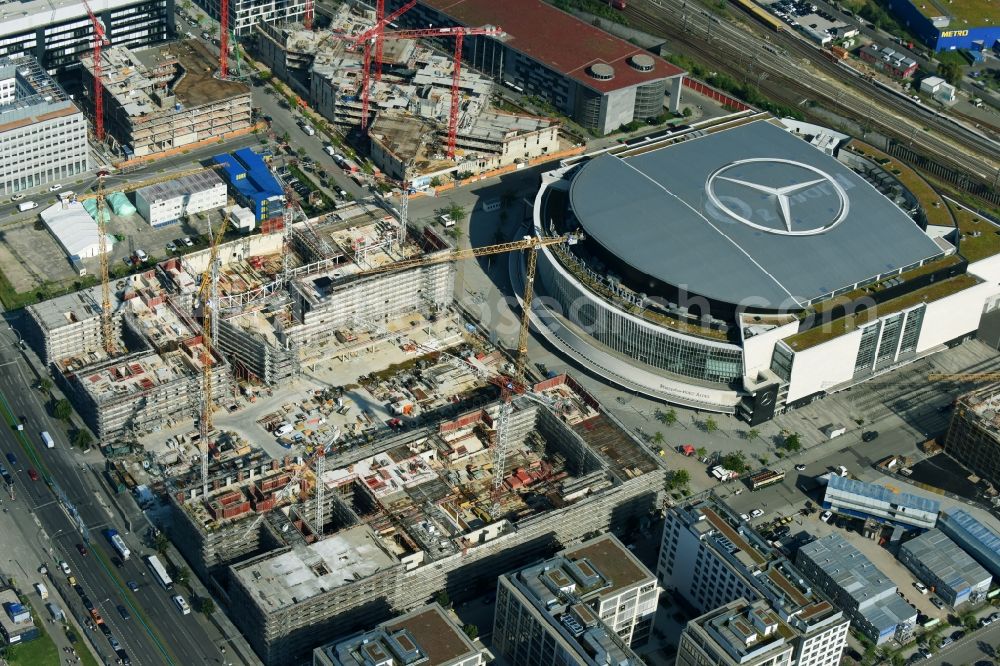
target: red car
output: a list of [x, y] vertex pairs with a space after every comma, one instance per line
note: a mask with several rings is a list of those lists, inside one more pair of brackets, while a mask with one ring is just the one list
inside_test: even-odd
[[36, 481], [40, 478], [39, 477], [38, 473], [32, 468], [28, 468], [27, 473], [29, 477], [32, 481]]
[[82, 544], [78, 543], [76, 547], [79, 552], [81, 556], [86, 556], [88, 555], [88, 551], [86, 547]]

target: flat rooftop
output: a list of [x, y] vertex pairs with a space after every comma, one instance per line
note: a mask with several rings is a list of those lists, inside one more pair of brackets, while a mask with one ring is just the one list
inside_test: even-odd
[[925, 16], [932, 19], [947, 18], [951, 19], [946, 26], [939, 28], [943, 31], [958, 30], [980, 27], [995, 26], [997, 22], [997, 15], [995, 5], [989, 0], [911, 0], [912, 4]]
[[198, 341], [189, 341], [174, 351], [148, 354], [140, 358], [127, 358], [118, 363], [109, 363], [98, 369], [82, 368], [78, 377], [81, 385], [99, 403], [133, 398], [138, 399], [143, 393], [177, 380], [197, 376], [202, 366], [203, 345]]
[[893, 504], [900, 507], [918, 510], [930, 513], [937, 513], [940, 509], [940, 502], [926, 497], [904, 492], [895, 492], [884, 486], [878, 484], [865, 482], [832, 474], [826, 488], [852, 494], [863, 499], [871, 500], [885, 504]]
[[903, 544], [900, 549], [908, 551], [925, 567], [953, 590], [960, 593], [970, 587], [975, 587], [991, 579], [991, 575], [945, 534], [938, 529], [932, 529]]
[[200, 173], [188, 175], [178, 179], [151, 185], [136, 190], [137, 195], [141, 195], [148, 202], [162, 201], [206, 191], [218, 186], [225, 186], [224, 180], [214, 171], [205, 171]]
[[593, 565], [609, 583], [609, 587], [602, 590], [602, 594], [613, 594], [645, 582], [652, 581], [654, 577], [631, 552], [616, 539], [607, 534], [564, 551], [565, 558], [574, 562], [586, 561]]
[[[501, 39], [504, 44], [538, 61], [547, 67], [571, 78], [582, 85], [599, 92], [608, 92], [678, 75], [683, 70], [620, 38], [616, 37], [540, 0], [419, 0], [422, 4], [442, 12], [458, 23], [467, 26], [493, 25], [502, 28], [507, 36]], [[614, 70], [614, 77], [609, 80], [600, 80], [589, 73], [589, 67], [595, 64], [609, 64]], [[638, 54], [650, 65], [649, 71], [641, 71], [629, 63], [629, 59]]]
[[39, 64], [35, 58], [27, 56], [0, 58], [0, 80], [16, 80], [17, 84], [11, 93], [0, 99], [0, 132], [7, 131], [39, 122], [78, 113], [78, 109], [65, 92], [48, 74]]
[[750, 604], [743, 598], [691, 621], [713, 639], [717, 645], [738, 662], [771, 658], [777, 653], [792, 650], [791, 645], [787, 642], [796, 635], [789, 626], [782, 622], [775, 612], [763, 601]]
[[[78, 18], [88, 19], [87, 8], [81, 0], [23, 0], [14, 2], [6, 2], [0, 5], [0, 35], [6, 36], [53, 22], [60, 22]], [[134, 4], [136, 0], [95, 0], [91, 5], [95, 12], [99, 13]]]
[[628, 157], [605, 154], [586, 162], [570, 183], [571, 206], [588, 237], [630, 267], [665, 283], [725, 303], [751, 303], [762, 308], [799, 307], [870, 280], [921, 264], [944, 253], [906, 214], [845, 165], [768, 121], [757, 121]]
[[268, 613], [299, 603], [328, 591], [368, 577], [398, 564], [398, 560], [387, 553], [367, 526], [361, 525], [340, 531], [306, 546], [298, 545], [273, 555], [267, 555], [233, 567], [234, 572], [247, 589], [254, 590], [260, 606]]
[[473, 657], [479, 652], [458, 626], [451, 622], [438, 604], [434, 603], [386, 622], [371, 631], [358, 634], [321, 649], [331, 658], [335, 666], [366, 666], [377, 663], [392, 663], [401, 666], [418, 663], [433, 666], [439, 664], [449, 664], [456, 660]]

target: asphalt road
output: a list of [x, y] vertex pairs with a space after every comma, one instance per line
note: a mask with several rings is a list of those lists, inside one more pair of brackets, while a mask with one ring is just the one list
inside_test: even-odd
[[971, 633], [960, 640], [935, 653], [929, 660], [917, 663], [928, 666], [951, 666], [966, 665], [970, 666], [984, 662], [1000, 663], [996, 648], [1000, 640], [1000, 623], [995, 623], [988, 627]]
[[[0, 451], [16, 455], [18, 466], [3, 462], [14, 477], [15, 501], [4, 501], [20, 528], [23, 538], [37, 542], [40, 561], [20, 563], [24, 570], [37, 570], [42, 561], [49, 567], [52, 580], [58, 584], [77, 618], [86, 614], [79, 597], [67, 586], [66, 579], [58, 567], [58, 560], [65, 560], [115, 636], [135, 664], [194, 664], [215, 663], [220, 656], [214, 631], [208, 629], [199, 613], [181, 617], [166, 591], [154, 583], [140, 556], [152, 552], [141, 545], [139, 534], [128, 534], [119, 513], [75, 450], [70, 448], [66, 427], [49, 417], [39, 392], [31, 388], [35, 378], [16, 342], [16, 334], [4, 327], [0, 331], [0, 413], [27, 420], [23, 439], [7, 425], [0, 427]], [[44, 480], [30, 481], [27, 471], [29, 467], [55, 482], [78, 512], [90, 536], [87, 556], [80, 555], [75, 545], [85, 541], [77, 524]], [[133, 556], [118, 570], [111, 563], [115, 554], [101, 532], [110, 526], [118, 529], [129, 545]], [[44, 449], [37, 434], [46, 429], [56, 441], [55, 449]], [[104, 636], [94, 635], [96, 645], [109, 658], [112, 653]], [[132, 619], [124, 620], [116, 610], [119, 603], [127, 608]], [[141, 588], [134, 594], [126, 586], [126, 580], [136, 580]], [[133, 516], [136, 529], [146, 531], [141, 516]]]

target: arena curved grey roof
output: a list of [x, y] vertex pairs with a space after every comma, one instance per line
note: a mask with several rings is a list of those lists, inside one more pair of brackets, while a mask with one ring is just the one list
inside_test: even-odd
[[850, 168], [768, 121], [759, 121], [629, 157], [601, 155], [584, 164], [573, 179], [570, 191], [571, 208], [588, 236], [631, 267], [667, 283], [715, 300], [764, 308], [793, 307], [941, 254], [941, 249], [901, 210]]

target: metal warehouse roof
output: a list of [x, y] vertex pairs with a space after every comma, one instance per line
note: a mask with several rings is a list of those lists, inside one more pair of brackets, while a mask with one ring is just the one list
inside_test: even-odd
[[1000, 536], [995, 532], [987, 527], [963, 509], [950, 509], [945, 512], [945, 519], [943, 523], [946, 528], [955, 530], [955, 526], [959, 527], [966, 537], [980, 545], [985, 553], [993, 553], [996, 557], [1000, 557]]
[[869, 499], [895, 504], [899, 506], [934, 513], [940, 511], [940, 502], [922, 496], [901, 492], [894, 492], [883, 486], [877, 484], [864, 482], [833, 474], [828, 480], [828, 487], [850, 493]]
[[984, 581], [991, 579], [991, 575], [946, 535], [938, 529], [933, 529], [901, 545], [902, 549], [910, 552], [912, 556], [935, 576], [946, 584], [954, 591], [959, 593], [968, 588], [977, 586]]
[[800, 304], [941, 255], [942, 251], [907, 215], [851, 169], [768, 121], [758, 121], [628, 157], [604, 154], [583, 165], [571, 183], [570, 197], [573, 211], [588, 235], [612, 254], [643, 273], [696, 294], [727, 303], [743, 302], [759, 307]]
[[206, 171], [201, 173], [193, 174], [177, 179], [144, 187], [137, 190], [137, 194], [141, 195], [146, 201], [155, 202], [192, 194], [209, 190], [218, 185], [224, 183], [215, 171]]

